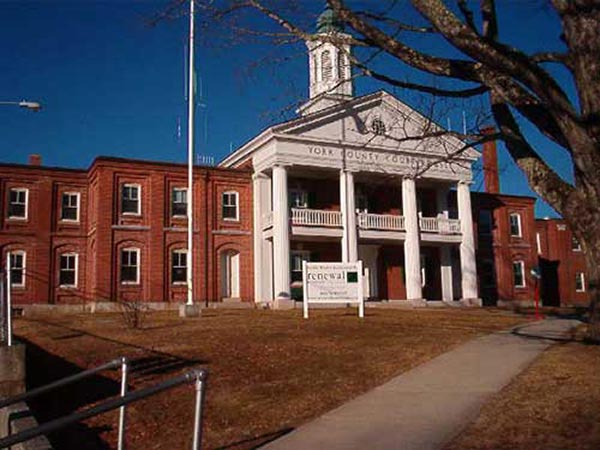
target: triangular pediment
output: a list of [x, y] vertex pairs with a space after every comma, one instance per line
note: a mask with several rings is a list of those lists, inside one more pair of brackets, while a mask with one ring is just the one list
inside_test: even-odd
[[385, 91], [380, 91], [376, 93], [357, 98], [328, 107], [322, 110], [274, 127], [272, 131], [279, 135], [287, 135], [338, 144], [360, 145], [366, 148], [376, 148], [409, 153], [432, 155], [439, 155], [444, 158], [452, 158], [474, 160], [479, 157], [479, 152], [471, 148], [464, 150], [466, 143], [454, 136], [425, 116]]

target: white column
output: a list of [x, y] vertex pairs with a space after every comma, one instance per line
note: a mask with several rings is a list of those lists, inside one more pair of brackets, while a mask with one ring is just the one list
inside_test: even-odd
[[408, 300], [422, 300], [422, 293], [420, 263], [419, 231], [418, 220], [416, 192], [415, 180], [411, 178], [404, 178], [402, 184], [403, 213], [406, 231], [406, 236], [404, 244], [406, 291]]
[[343, 169], [340, 172], [339, 186], [340, 190], [340, 210], [342, 217], [342, 231], [341, 248], [342, 262], [349, 262], [348, 253], [348, 237], [347, 214], [347, 190], [346, 173]]
[[[448, 302], [453, 301], [453, 283], [452, 272], [451, 247], [447, 246], [442, 246], [440, 249], [440, 255], [442, 300]], [[449, 190], [445, 185], [436, 191], [438, 217], [449, 218], [448, 203], [448, 192]]]
[[342, 240], [342, 262], [356, 262], [358, 259], [358, 244], [357, 227], [354, 184], [354, 177], [352, 172], [340, 171], [340, 202], [342, 214], [343, 235]]
[[275, 299], [290, 299], [290, 253], [288, 191], [287, 186], [287, 173], [285, 167], [275, 166], [273, 169], [273, 193], [272, 197], [273, 203], [273, 262], [274, 290], [273, 295]]
[[475, 246], [473, 230], [472, 211], [471, 204], [469, 183], [461, 181], [457, 187], [457, 199], [462, 238], [460, 246], [460, 256], [462, 283], [462, 297], [466, 302], [479, 304], [477, 289], [477, 278], [475, 252]]
[[267, 243], [263, 236], [263, 216], [267, 213], [271, 212], [271, 205], [270, 180], [265, 174], [259, 173], [253, 174], [253, 209], [254, 231], [254, 288], [255, 302], [271, 300], [270, 289], [268, 289], [271, 277], [269, 267], [267, 263], [272, 256], [268, 254]]

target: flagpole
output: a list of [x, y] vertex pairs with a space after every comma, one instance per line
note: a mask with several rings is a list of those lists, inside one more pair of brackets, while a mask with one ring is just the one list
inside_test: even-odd
[[186, 263], [187, 267], [187, 305], [190, 306], [194, 304], [193, 295], [193, 184], [194, 130], [194, 5], [194, 0], [190, 0], [189, 58], [188, 71], [189, 71], [188, 80], [188, 180], [187, 203], [188, 244], [187, 259]]

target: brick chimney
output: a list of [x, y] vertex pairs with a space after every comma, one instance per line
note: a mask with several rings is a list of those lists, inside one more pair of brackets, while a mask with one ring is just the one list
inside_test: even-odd
[[[483, 164], [484, 180], [485, 192], [494, 194], [499, 193], [500, 189], [499, 180], [498, 161], [497, 156], [496, 141], [494, 140], [483, 143]], [[487, 135], [495, 134], [495, 127], [491, 126], [488, 126], [481, 129], [482, 134]]]
[[30, 154], [28, 160], [28, 164], [32, 166], [41, 166], [42, 164], [42, 159], [40, 154]]

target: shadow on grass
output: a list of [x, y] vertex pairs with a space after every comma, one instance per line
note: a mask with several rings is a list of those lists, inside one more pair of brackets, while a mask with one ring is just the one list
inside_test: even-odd
[[[41, 395], [29, 401], [28, 403], [34, 415], [40, 424], [69, 414], [82, 407], [114, 396], [119, 393], [120, 383], [102, 375], [96, 374], [86, 379]], [[30, 389], [44, 385], [61, 378], [76, 374], [84, 369], [66, 360], [48, 352], [33, 343], [21, 338], [27, 347], [26, 363], [27, 367], [27, 388]], [[75, 423], [47, 435], [54, 448], [68, 450], [106, 450], [112, 448], [99, 437], [102, 432], [109, 431], [112, 427], [90, 427], [82, 423]], [[115, 412], [115, 427], [117, 422]]]
[[224, 446], [216, 448], [215, 450], [249, 450], [258, 449], [276, 440], [293, 431], [295, 428], [285, 428], [278, 431], [265, 434], [255, 437], [243, 440], [228, 444]]
[[[71, 327], [50, 321], [49, 320], [31, 319], [23, 319], [67, 330], [70, 334], [63, 336], [52, 338], [55, 340], [72, 339], [85, 336], [144, 352], [147, 355], [136, 358], [130, 358], [132, 370], [138, 380], [148, 377], [159, 375], [174, 373], [186, 368], [199, 366], [208, 364], [208, 360], [185, 358], [180, 357], [167, 352], [160, 351], [140, 345], [122, 341], [92, 333], [87, 331]], [[144, 328], [150, 331], [163, 326]], [[118, 356], [129, 356], [126, 354]]]

